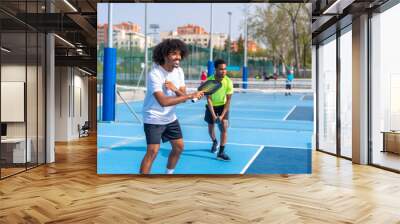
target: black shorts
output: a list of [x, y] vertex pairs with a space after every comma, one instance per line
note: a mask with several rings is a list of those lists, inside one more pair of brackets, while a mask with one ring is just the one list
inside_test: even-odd
[[[204, 119], [208, 124], [213, 124], [214, 122], [212, 118], [212, 115], [208, 108], [207, 104], [206, 107]], [[222, 114], [224, 107], [224, 105], [220, 105], [222, 106], [214, 106], [213, 108], [216, 115], [219, 116]], [[224, 120], [229, 120], [229, 112], [228, 110], [223, 119]]]
[[291, 89], [291, 84], [286, 84], [286, 89]]
[[183, 138], [181, 128], [179, 123], [177, 119], [175, 121], [168, 124], [163, 125], [153, 124], [144, 124], [144, 131], [146, 136], [146, 140], [147, 144], [160, 144], [161, 139], [163, 143], [172, 140]]

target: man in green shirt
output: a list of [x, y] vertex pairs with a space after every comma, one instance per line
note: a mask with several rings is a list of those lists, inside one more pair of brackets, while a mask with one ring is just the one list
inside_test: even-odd
[[217, 123], [221, 133], [220, 140], [221, 141], [218, 153], [216, 158], [225, 161], [230, 161], [229, 156], [224, 152], [227, 139], [227, 133], [229, 114], [229, 110], [231, 99], [233, 92], [233, 84], [231, 80], [226, 75], [227, 72], [226, 67], [226, 62], [221, 59], [217, 59], [214, 63], [215, 71], [215, 75], [208, 78], [208, 80], [216, 80], [222, 83], [222, 87], [218, 91], [211, 95], [207, 97], [207, 102], [204, 120], [208, 123], [208, 128], [209, 134], [213, 142], [211, 150], [212, 154], [213, 153], [217, 152], [217, 148], [218, 142], [215, 136], [214, 125]]

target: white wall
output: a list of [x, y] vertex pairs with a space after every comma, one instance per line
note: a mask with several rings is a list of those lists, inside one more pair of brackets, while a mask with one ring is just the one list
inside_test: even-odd
[[[56, 67], [56, 75], [55, 108], [55, 120], [56, 126], [55, 141], [68, 141], [79, 138], [78, 124], [83, 125], [84, 122], [88, 120], [88, 78], [76, 68], [68, 67]], [[79, 106], [81, 106], [81, 112], [80, 114]]]
[[25, 65], [2, 65], [1, 68], [1, 81], [20, 81], [25, 82], [25, 73], [26, 75], [25, 69], [26, 69]]
[[[26, 69], [25, 65], [2, 65], [1, 68], [1, 81], [12, 81], [25, 82]], [[9, 122], [7, 126], [7, 135], [10, 137], [25, 137], [25, 122]], [[37, 97], [36, 96], [36, 94], [30, 93], [28, 91], [27, 95], [28, 97], [33, 96]], [[32, 66], [28, 66], [28, 74], [33, 68]], [[30, 116], [28, 113], [28, 120], [31, 120]], [[1, 110], [7, 110], [7, 108], [1, 108]], [[27, 99], [29, 103], [31, 100]]]
[[1, 81], [1, 109], [2, 107], [1, 114], [1, 122], [24, 122], [25, 120], [24, 114], [25, 90], [25, 82], [9, 82]]
[[55, 70], [55, 141], [67, 141], [69, 137], [68, 135], [69, 129], [68, 120], [69, 114], [68, 110], [70, 97], [69, 96], [69, 89], [70, 81], [69, 69], [66, 67], [56, 67]]
[[[26, 75], [25, 69], [26, 69], [25, 65], [2, 65], [1, 68], [1, 81], [18, 81], [25, 82], [25, 73]], [[23, 122], [9, 122], [11, 123], [7, 123], [7, 136], [10, 137], [25, 137], [25, 123]], [[1, 110], [7, 110], [7, 108], [1, 108]]]
[[[44, 88], [42, 67], [38, 66], [27, 66], [19, 64], [3, 64], [1, 67], [2, 82], [22, 82], [26, 84], [26, 108], [25, 106], [25, 102], [21, 102], [24, 104], [19, 109], [23, 117], [26, 111], [26, 121], [24, 117], [22, 122], [7, 122], [7, 137], [12, 138], [24, 138], [25, 134], [29, 140], [32, 158], [33, 163], [39, 157], [39, 163], [44, 163], [44, 144], [45, 146], [44, 137], [44, 127], [45, 123], [43, 109], [44, 111]], [[13, 113], [13, 107], [1, 107], [2, 112]], [[19, 90], [20, 94], [24, 94], [24, 89]], [[2, 98], [8, 96], [2, 95]], [[38, 152], [40, 156], [36, 156]]]
[[[78, 124], [83, 125], [85, 121], [88, 121], [88, 78], [80, 75], [83, 73], [78, 73], [78, 76], [75, 69], [74, 81], [73, 86], [74, 84], [74, 106], [72, 114], [73, 119], [71, 120], [72, 124], [72, 134], [74, 137], [78, 137], [78, 130], [77, 128]], [[81, 109], [81, 112], [78, 110]], [[79, 100], [81, 101], [79, 104]]]

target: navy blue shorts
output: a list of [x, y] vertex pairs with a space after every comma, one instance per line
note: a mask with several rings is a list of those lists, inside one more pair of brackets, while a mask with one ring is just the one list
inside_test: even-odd
[[[214, 122], [212, 118], [211, 112], [209, 110], [207, 105], [206, 104], [206, 109], [204, 119], [208, 124], [213, 124]], [[216, 116], [220, 116], [222, 114], [225, 105], [220, 105], [222, 106], [214, 106], [213, 108], [216, 115]], [[227, 111], [223, 119], [224, 120], [229, 120], [229, 111]]]
[[181, 128], [179, 123], [178, 120], [176, 120], [168, 124], [163, 125], [153, 124], [144, 124], [144, 131], [146, 136], [146, 140], [147, 144], [160, 144], [160, 140], [162, 140], [162, 142], [166, 142], [172, 140], [183, 138]]

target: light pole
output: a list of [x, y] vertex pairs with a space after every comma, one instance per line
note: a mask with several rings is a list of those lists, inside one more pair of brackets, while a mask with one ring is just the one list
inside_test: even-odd
[[201, 74], [201, 69], [199, 69], [199, 62], [198, 47], [198, 40], [196, 37], [195, 42], [195, 53], [194, 51], [195, 59], [195, 67], [198, 67], [194, 70], [200, 72]]
[[132, 79], [133, 82], [133, 76], [132, 61], [132, 37], [133, 33], [129, 32], [131, 33], [128, 33], [129, 37], [129, 58], [128, 56], [129, 64], [128, 62], [129, 66], [129, 77], [130, 75], [129, 79]]
[[248, 72], [247, 67], [247, 51], [248, 33], [248, 26], [247, 22], [248, 16], [248, 4], [246, 4], [245, 7], [245, 23], [244, 27], [245, 31], [244, 36], [244, 62], [242, 78], [243, 84], [242, 88], [247, 89]]
[[144, 30], [145, 34], [145, 59], [144, 74], [147, 75], [148, 65], [148, 51], [147, 47], [148, 49], [147, 36], [147, 3], [145, 3], [145, 32]]
[[113, 33], [112, 24], [112, 5], [113, 7], [112, 3], [109, 3], [108, 6], [108, 44], [108, 48], [112, 48], [112, 43], [113, 45], [112, 40], [113, 42], [112, 37]]
[[229, 11], [228, 13], [229, 17], [229, 29], [228, 44], [228, 66], [230, 65], [230, 61], [231, 47], [231, 18], [232, 12]]
[[214, 73], [213, 64], [213, 48], [212, 35], [213, 29], [212, 31], [213, 14], [213, 10], [212, 3], [210, 3], [210, 47], [210, 52], [208, 64], [207, 66], [208, 70], [207, 75], [210, 76]]

